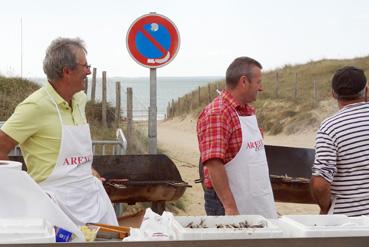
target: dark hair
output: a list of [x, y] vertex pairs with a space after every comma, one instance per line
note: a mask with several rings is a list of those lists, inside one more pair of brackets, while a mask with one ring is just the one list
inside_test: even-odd
[[365, 88], [367, 80], [363, 70], [352, 66], [345, 66], [345, 67], [338, 69], [335, 73], [332, 78], [332, 88], [338, 99], [349, 100], [353, 100], [359, 98], [363, 96], [363, 89]]
[[62, 78], [63, 70], [64, 67], [69, 67], [67, 68], [73, 69], [77, 66], [76, 59], [76, 49], [82, 49], [87, 55], [87, 51], [85, 47], [84, 43], [81, 39], [77, 38], [73, 39], [67, 38], [62, 38], [60, 37], [54, 40], [53, 40], [49, 47], [47, 48], [45, 57], [43, 63], [43, 69], [49, 81], [54, 81]]
[[241, 76], [246, 76], [251, 80], [253, 76], [252, 71], [253, 67], [257, 67], [261, 69], [262, 69], [262, 65], [259, 62], [252, 58], [248, 57], [238, 57], [231, 63], [227, 69], [226, 74], [226, 85], [230, 88], [235, 88]]

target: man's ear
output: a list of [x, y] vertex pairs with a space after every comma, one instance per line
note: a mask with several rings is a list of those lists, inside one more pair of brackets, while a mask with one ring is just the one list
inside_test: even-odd
[[69, 76], [70, 75], [72, 70], [69, 68], [68, 67], [64, 67], [63, 70], [63, 77]]
[[337, 95], [332, 88], [331, 93], [333, 98], [336, 99], [337, 99]]
[[239, 84], [240, 82], [244, 87], [248, 85], [246, 84], [249, 84], [249, 81], [247, 76], [241, 76], [239, 80]]
[[368, 102], [368, 86], [366, 86], [365, 89], [364, 98], [365, 102]]

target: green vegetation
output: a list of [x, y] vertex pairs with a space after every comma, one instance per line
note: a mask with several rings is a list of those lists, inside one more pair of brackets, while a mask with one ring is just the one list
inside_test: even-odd
[[36, 83], [26, 80], [18, 78], [8, 78], [0, 76], [0, 121], [5, 121], [13, 112], [18, 103], [22, 101], [29, 95], [40, 87]]
[[[282, 133], [290, 134], [300, 132], [309, 129], [316, 129], [322, 119], [336, 109], [336, 104], [332, 101], [326, 102], [331, 99], [330, 79], [334, 72], [339, 68], [348, 65], [356, 66], [365, 70], [366, 75], [369, 76], [369, 56], [360, 58], [341, 60], [335, 60], [325, 59], [300, 65], [286, 65], [281, 68], [270, 71], [263, 72], [263, 92], [259, 94], [257, 101], [253, 103], [257, 111], [257, 115], [259, 124], [264, 130], [270, 134], [277, 134]], [[211, 100], [217, 96], [216, 89], [222, 89], [226, 86], [224, 81], [218, 81], [210, 84], [192, 92], [179, 98], [172, 104], [168, 110], [168, 114], [169, 118], [175, 116], [183, 116], [187, 114], [192, 114], [196, 118], [201, 111]], [[322, 114], [317, 113], [322, 110], [326, 112]]]

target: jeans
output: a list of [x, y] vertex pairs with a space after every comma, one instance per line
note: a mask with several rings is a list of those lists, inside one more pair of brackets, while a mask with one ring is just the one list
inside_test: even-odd
[[207, 215], [217, 216], [221, 215], [225, 215], [224, 207], [223, 206], [214, 189], [204, 189], [205, 209]]

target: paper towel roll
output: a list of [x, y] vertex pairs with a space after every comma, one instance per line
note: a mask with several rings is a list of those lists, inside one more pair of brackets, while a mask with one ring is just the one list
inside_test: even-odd
[[23, 163], [14, 161], [6, 160], [0, 160], [0, 169], [7, 169], [22, 170], [22, 164]]

